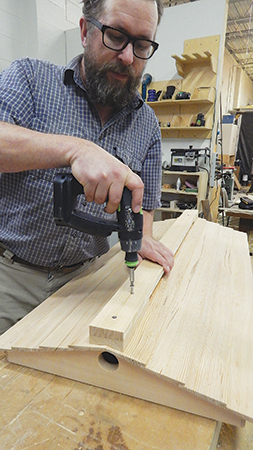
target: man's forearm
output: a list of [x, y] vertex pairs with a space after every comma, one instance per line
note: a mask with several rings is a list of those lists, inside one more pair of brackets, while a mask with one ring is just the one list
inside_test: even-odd
[[94, 201], [95, 203], [102, 204], [109, 198], [105, 210], [108, 214], [115, 212], [120, 202], [124, 186], [127, 186], [132, 192], [132, 207], [135, 212], [139, 212], [142, 203], [143, 191], [143, 184], [140, 178], [135, 174], [124, 164], [93, 142], [72, 136], [58, 135], [43, 133], [35, 131], [19, 126], [3, 122], [0, 122], [0, 172], [10, 173], [38, 169], [47, 169], [70, 166], [73, 174], [78, 181], [84, 186], [84, 191], [87, 201]]
[[57, 167], [64, 167], [70, 165], [72, 139], [77, 141], [79, 139], [66, 136], [53, 135], [27, 129], [23, 127], [3, 122], [0, 122], [0, 172], [17, 172], [26, 170], [41, 169], [47, 169]]

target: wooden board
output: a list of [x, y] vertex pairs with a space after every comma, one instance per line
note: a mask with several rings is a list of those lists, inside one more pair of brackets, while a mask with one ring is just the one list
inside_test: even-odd
[[[108, 346], [89, 344], [89, 325], [122, 284], [127, 277], [123, 260], [119, 263], [117, 251], [98, 262], [97, 270], [95, 265], [89, 276], [80, 276], [65, 286], [33, 311], [0, 338], [0, 348], [5, 349], [9, 361], [147, 400], [156, 403], [235, 425], [243, 425], [245, 420], [253, 420], [253, 280], [246, 234], [198, 218], [176, 254], [174, 267], [169, 277], [162, 277], [151, 297], [146, 311], [124, 352], [117, 351]], [[166, 228], [167, 221], [160, 226]], [[114, 357], [114, 364], [109, 360]], [[116, 257], [117, 263], [112, 263]]]
[[[145, 259], [140, 266], [135, 271], [136, 284], [135, 288], [135, 292], [132, 296], [129, 291], [129, 279], [125, 282], [95, 318], [89, 326], [89, 343], [94, 344], [107, 345], [123, 352], [130, 341], [137, 326], [141, 320], [148, 307], [148, 301], [150, 296], [164, 273], [162, 267]], [[161, 240], [162, 243], [172, 250], [173, 255], [175, 255], [188, 232], [193, 224], [197, 219], [198, 215], [198, 211], [185, 211], [165, 234]]]
[[209, 196], [210, 212], [211, 210], [212, 221], [216, 223], [218, 222], [218, 218], [219, 210], [218, 210], [220, 195], [221, 188], [219, 185], [218, 187], [214, 187], [210, 189]]

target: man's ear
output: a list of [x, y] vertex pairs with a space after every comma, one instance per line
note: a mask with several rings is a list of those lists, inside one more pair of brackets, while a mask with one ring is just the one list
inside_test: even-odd
[[86, 47], [87, 29], [87, 22], [84, 16], [83, 15], [80, 19], [79, 24], [80, 27], [81, 43], [84, 48]]

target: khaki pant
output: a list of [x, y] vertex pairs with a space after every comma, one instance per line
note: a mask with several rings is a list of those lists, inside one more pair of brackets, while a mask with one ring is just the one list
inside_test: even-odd
[[69, 281], [87, 269], [92, 263], [92, 261], [87, 261], [79, 268], [66, 275], [60, 271], [54, 271], [50, 272], [45, 270], [39, 270], [11, 261], [4, 257], [0, 257], [0, 335], [8, 329], [61, 287]]

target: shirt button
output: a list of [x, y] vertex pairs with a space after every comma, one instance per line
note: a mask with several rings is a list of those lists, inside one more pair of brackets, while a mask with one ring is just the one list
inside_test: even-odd
[[73, 231], [72, 236], [74, 238], [78, 237], [77, 236], [77, 232], [75, 231]]

